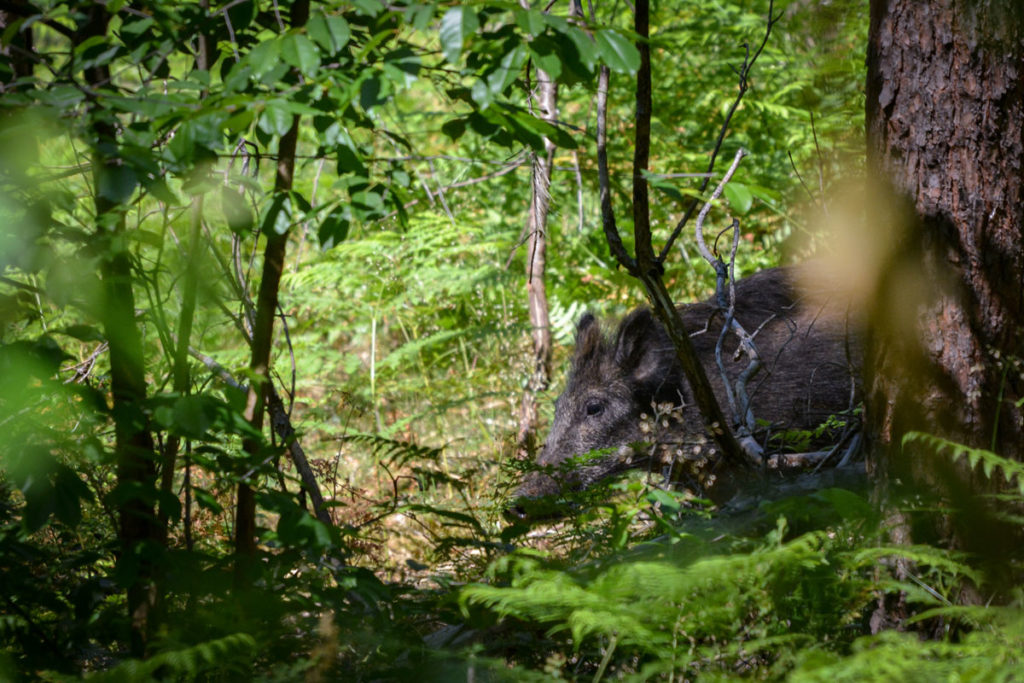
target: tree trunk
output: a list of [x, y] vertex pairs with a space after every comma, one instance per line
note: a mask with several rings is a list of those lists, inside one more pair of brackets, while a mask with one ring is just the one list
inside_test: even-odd
[[676, 307], [664, 284], [662, 265], [653, 250], [649, 208], [649, 195], [646, 178], [649, 160], [652, 107], [652, 75], [649, 38], [649, 0], [636, 0], [634, 13], [635, 29], [638, 38], [636, 45], [641, 61], [637, 76], [635, 138], [633, 169], [633, 222], [635, 259], [629, 257], [619, 236], [611, 206], [606, 153], [606, 128], [605, 123], [609, 73], [607, 67], [602, 67], [599, 75], [597, 99], [598, 104], [597, 143], [602, 216], [605, 234], [611, 250], [619, 263], [642, 282], [653, 312], [664, 327], [675, 348], [677, 359], [689, 384], [706, 429], [725, 460], [739, 470], [748, 469], [751, 463], [732, 432], [717, 400]]
[[950, 536], [958, 546], [999, 556], [1014, 541], [995, 524], [978, 522], [989, 517], [977, 493], [995, 490], [985, 476], [948, 456], [902, 445], [902, 436], [915, 429], [1020, 460], [1024, 452], [1024, 380], [1021, 363], [1024, 341], [1024, 205], [1021, 189], [1024, 163], [1024, 22], [1018, 0], [872, 0], [868, 55], [867, 130], [870, 175], [882, 184], [887, 201], [871, 203], [884, 209], [868, 217], [889, 243], [874, 295], [868, 353], [867, 420], [874, 443], [868, 467], [895, 494], [905, 485], [913, 492], [936, 493], [961, 509], [930, 530]]

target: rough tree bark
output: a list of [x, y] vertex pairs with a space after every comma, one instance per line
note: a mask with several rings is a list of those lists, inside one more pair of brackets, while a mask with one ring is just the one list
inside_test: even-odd
[[1024, 452], [1024, 379], [1020, 360], [1024, 352], [1024, 201], [1021, 190], [1024, 165], [1024, 14], [1017, 0], [872, 0], [868, 55], [867, 122], [869, 169], [889, 201], [871, 203], [885, 209], [871, 216], [889, 243], [874, 294], [867, 380], [868, 426], [874, 441], [868, 467], [890, 493], [907, 484], [915, 492], [936, 492], [962, 509], [940, 523], [958, 546], [997, 556], [1014, 541], [995, 524], [983, 523], [984, 505], [976, 494], [993, 488], [982, 474], [945, 456], [900, 446], [903, 434], [916, 429], [1020, 460]]

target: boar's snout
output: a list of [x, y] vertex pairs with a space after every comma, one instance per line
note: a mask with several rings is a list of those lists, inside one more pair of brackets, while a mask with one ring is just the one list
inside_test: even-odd
[[557, 510], [555, 499], [563, 488], [553, 477], [541, 472], [530, 472], [523, 479], [509, 504], [504, 511], [504, 518], [510, 522], [533, 520], [554, 516]]

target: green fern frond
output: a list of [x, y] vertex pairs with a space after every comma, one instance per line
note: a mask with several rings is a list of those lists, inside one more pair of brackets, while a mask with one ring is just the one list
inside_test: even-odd
[[[717, 555], [722, 549], [706, 546], [703, 555], [677, 564], [666, 560], [624, 559], [575, 574], [543, 567], [536, 558], [525, 558], [523, 571], [514, 572], [510, 586], [474, 585], [465, 587], [460, 596], [461, 605], [476, 604], [489, 608], [499, 615], [544, 625], [550, 634], [568, 631], [577, 651], [593, 638], [615, 638], [617, 643], [665, 660], [668, 652], [674, 652], [673, 667], [688, 667], [691, 656], [706, 662], [744, 659], [759, 651], [769, 655], [771, 644], [807, 642], [816, 636], [791, 629], [796, 621], [813, 630], [815, 618], [846, 623], [852, 618], [850, 606], [866, 599], [857, 580], [846, 578], [830, 557], [830, 538], [825, 533], [810, 533], [781, 544], [773, 534], [751, 552]], [[721, 633], [734, 632], [742, 624], [742, 634], [733, 640], [717, 638]], [[817, 612], [815, 617], [801, 616], [801, 610]]]
[[874, 547], [864, 547], [849, 554], [852, 565], [862, 567], [874, 566], [883, 561], [895, 558], [904, 559], [916, 565], [931, 567], [954, 576], [960, 575], [965, 576], [976, 582], [981, 582], [981, 576], [967, 564], [967, 555], [942, 548], [926, 545], [907, 545], [889, 545]]
[[374, 434], [348, 434], [341, 437], [342, 441], [362, 444], [370, 447], [376, 459], [390, 467], [395, 466], [400, 467], [414, 460], [438, 460], [444, 449], [429, 447], [398, 440], [390, 439]]
[[795, 671], [790, 673], [789, 679], [796, 682], [827, 681], [831, 683], [856, 682], [868, 680], [931, 683], [935, 681], [980, 681], [1007, 682], [1020, 680], [1020, 673], [1024, 664], [1024, 640], [1019, 627], [1015, 630], [980, 630], [967, 634], [960, 642], [938, 641], [922, 641], [918, 634], [890, 631], [856, 640], [851, 656], [840, 658], [818, 651], [806, 654]]
[[1001, 472], [1007, 484], [1013, 485], [1015, 479], [1017, 488], [1024, 497], [1024, 464], [1005, 458], [985, 449], [974, 448], [927, 433], [916, 431], [910, 431], [903, 436], [902, 443], [904, 447], [908, 444], [917, 443], [925, 446], [937, 453], [944, 451], [948, 451], [953, 460], [965, 458], [973, 469], [981, 464], [982, 470], [987, 478], [991, 479], [994, 471], [998, 468]]
[[218, 671], [224, 674], [238, 673], [247, 669], [246, 662], [250, 661], [257, 647], [255, 639], [250, 634], [238, 633], [184, 648], [160, 652], [145, 660], [126, 660], [110, 670], [91, 676], [90, 681], [111, 682], [151, 681], [159, 670], [161, 679], [192, 679], [202, 673]]

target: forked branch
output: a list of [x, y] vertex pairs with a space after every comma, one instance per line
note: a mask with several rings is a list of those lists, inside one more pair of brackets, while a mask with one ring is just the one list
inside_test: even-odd
[[598, 161], [601, 195], [602, 220], [610, 247], [618, 262], [643, 283], [654, 313], [665, 329], [674, 345], [679, 363], [690, 385], [706, 429], [726, 459], [737, 466], [746, 467], [756, 460], [746, 454], [728, 428], [728, 424], [690, 340], [689, 335], [662, 280], [660, 263], [653, 258], [645, 175], [650, 144], [651, 78], [648, 37], [649, 0], [638, 0], [635, 8], [637, 44], [641, 57], [641, 64], [637, 79], [635, 147], [633, 178], [635, 258], [629, 256], [622, 243], [616, 226], [611, 202], [605, 141], [608, 75], [607, 67], [601, 70], [598, 92]]

